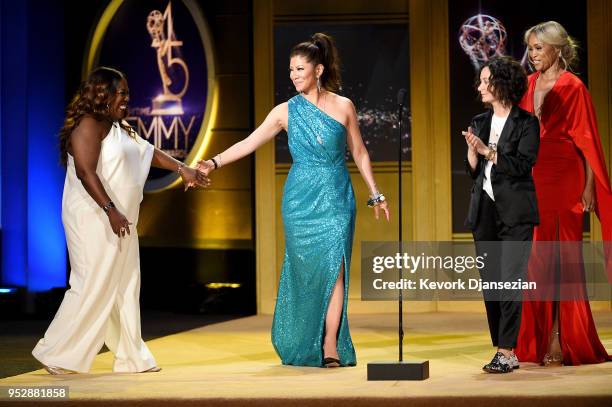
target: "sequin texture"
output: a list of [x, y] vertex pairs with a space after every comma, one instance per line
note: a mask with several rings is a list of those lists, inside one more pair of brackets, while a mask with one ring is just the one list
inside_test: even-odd
[[332, 291], [344, 261], [344, 297], [342, 315], [338, 332], [338, 353], [342, 365], [351, 366], [356, 364], [356, 358], [347, 320], [347, 310], [350, 262], [355, 220], [355, 199], [350, 177], [345, 163], [346, 139], [346, 128], [340, 123], [298, 94], [288, 101], [288, 142], [293, 161], [283, 192], [282, 215], [285, 232], [286, 249], [281, 274], [272, 330], [272, 342], [283, 364], [306, 366], [321, 366], [323, 362], [322, 344], [325, 330], [325, 318]]

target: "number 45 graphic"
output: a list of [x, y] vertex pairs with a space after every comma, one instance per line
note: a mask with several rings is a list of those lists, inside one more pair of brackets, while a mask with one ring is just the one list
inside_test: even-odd
[[[157, 62], [163, 87], [163, 94], [156, 97], [153, 101], [153, 110], [152, 114], [166, 114], [179, 115], [183, 114], [182, 108], [181, 99], [187, 90], [189, 83], [189, 71], [187, 66], [183, 59], [172, 56], [173, 47], [179, 47], [183, 45], [183, 42], [176, 39], [173, 28], [173, 23], [171, 3], [168, 3], [164, 13], [157, 10], [152, 11], [148, 16], [147, 21], [147, 29], [152, 39], [151, 47], [157, 49]], [[178, 65], [183, 69], [185, 76], [185, 81], [183, 86], [179, 93], [174, 93], [169, 89], [172, 82], [167, 69], [173, 65]]]

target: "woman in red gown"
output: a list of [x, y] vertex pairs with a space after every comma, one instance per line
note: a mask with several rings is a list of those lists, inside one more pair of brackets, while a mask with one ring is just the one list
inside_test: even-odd
[[[534, 246], [539, 241], [559, 241], [560, 247], [575, 247], [574, 256], [583, 256], [577, 245], [564, 245], [564, 241], [581, 242], [582, 238], [584, 212], [595, 211], [601, 221], [604, 242], [612, 240], [612, 197], [609, 179], [590, 95], [582, 81], [568, 70], [576, 59], [576, 44], [560, 24], [550, 21], [533, 26], [525, 34], [530, 62], [537, 71], [528, 77], [528, 88], [519, 107], [535, 114], [540, 121], [540, 150], [533, 172], [540, 215], [540, 224], [534, 230]], [[597, 334], [588, 300], [584, 294], [570, 301], [561, 294], [561, 302], [554, 298], [525, 301], [522, 308], [522, 318], [516, 353], [520, 361], [541, 363], [545, 365], [574, 365], [605, 362], [610, 359]], [[558, 271], [557, 282], [567, 280], [567, 249], [562, 249], [553, 256], [540, 256], [535, 262], [530, 260], [529, 279], [536, 282], [545, 273], [553, 277]], [[579, 275], [584, 279], [584, 272], [581, 265]], [[580, 291], [587, 293], [582, 283]]]

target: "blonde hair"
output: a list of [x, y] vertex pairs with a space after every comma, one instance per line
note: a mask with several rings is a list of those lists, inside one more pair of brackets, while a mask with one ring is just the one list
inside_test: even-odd
[[554, 21], [548, 21], [536, 25], [528, 29], [524, 35], [524, 40], [525, 44], [528, 44], [529, 38], [532, 34], [535, 35], [538, 40], [553, 47], [559, 51], [559, 62], [564, 65], [564, 69], [572, 70], [578, 61], [577, 48], [578, 50], [578, 44], [576, 40], [570, 36], [562, 25]]

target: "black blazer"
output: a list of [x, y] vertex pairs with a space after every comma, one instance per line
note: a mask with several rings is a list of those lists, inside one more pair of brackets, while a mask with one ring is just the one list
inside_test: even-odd
[[[502, 222], [508, 226], [514, 226], [518, 224], [539, 224], [539, 219], [534, 182], [532, 176], [532, 168], [535, 163], [538, 151], [540, 138], [538, 120], [528, 112], [517, 107], [513, 106], [505, 124], [497, 146], [497, 164], [493, 164], [491, 171], [491, 181], [496, 207]], [[474, 179], [469, 208], [465, 225], [472, 230], [476, 228], [478, 221], [479, 208], [482, 196], [485, 192], [483, 186], [486, 161], [483, 156], [479, 154], [476, 168], [473, 172], [466, 157], [465, 161], [468, 173]], [[493, 110], [489, 111], [473, 117], [471, 125], [473, 133], [483, 140], [484, 144], [488, 144]]]

